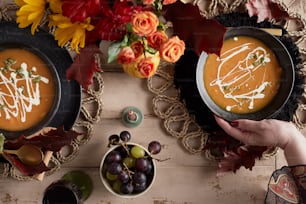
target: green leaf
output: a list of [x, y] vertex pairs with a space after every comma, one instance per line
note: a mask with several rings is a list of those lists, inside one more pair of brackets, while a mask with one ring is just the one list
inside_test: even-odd
[[132, 25], [131, 23], [127, 23], [126, 26], [127, 32], [133, 33], [131, 32], [133, 32]]
[[116, 43], [112, 43], [108, 49], [108, 61], [106, 62], [110, 63], [116, 60], [118, 55], [120, 51], [121, 46], [121, 42], [114, 42]]

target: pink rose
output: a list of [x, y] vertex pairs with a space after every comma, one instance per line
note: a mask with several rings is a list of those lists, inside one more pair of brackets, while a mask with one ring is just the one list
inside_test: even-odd
[[165, 5], [172, 4], [176, 2], [178, 0], [163, 0], [162, 4]]
[[133, 32], [139, 35], [140, 36], [147, 36], [157, 31], [157, 27], [159, 25], [159, 21], [157, 17], [153, 12], [147, 11], [143, 11], [138, 13], [137, 13], [132, 16], [132, 26]]
[[184, 53], [185, 47], [185, 43], [176, 36], [175, 36], [171, 38], [165, 43], [161, 46], [160, 53], [161, 58], [168, 62], [176, 62]]
[[168, 37], [165, 32], [161, 31], [158, 31], [148, 36], [147, 38], [149, 46], [157, 50], [159, 50], [162, 44], [164, 44], [168, 39]]
[[123, 64], [128, 64], [132, 62], [135, 58], [135, 55], [131, 47], [125, 47], [121, 49], [117, 57], [117, 59], [118, 63]]

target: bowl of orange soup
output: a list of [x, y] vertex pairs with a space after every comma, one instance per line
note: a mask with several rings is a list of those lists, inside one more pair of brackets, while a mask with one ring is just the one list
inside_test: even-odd
[[196, 73], [196, 81], [198, 90], [203, 101], [213, 113], [229, 121], [245, 118], [246, 119], [259, 120], [267, 118], [273, 118], [287, 102], [291, 94], [293, 88], [295, 75], [293, 62], [289, 53], [286, 48], [278, 38], [260, 29], [251, 27], [238, 27], [230, 29], [225, 33], [223, 45], [219, 56], [202, 52], [198, 61]]
[[57, 72], [51, 61], [39, 51], [25, 45], [19, 44], [1, 44], [0, 49], [0, 131], [8, 138], [14, 138], [23, 135], [29, 135], [37, 131], [48, 124], [53, 118], [56, 113], [60, 103], [61, 91], [60, 80]]

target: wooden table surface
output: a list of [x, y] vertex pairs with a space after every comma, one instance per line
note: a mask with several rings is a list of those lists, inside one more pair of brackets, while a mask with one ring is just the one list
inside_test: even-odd
[[[102, 75], [104, 81], [103, 106], [102, 119], [94, 125], [94, 132], [93, 136], [89, 142], [81, 147], [80, 151], [77, 157], [73, 160], [64, 164], [60, 170], [49, 176], [45, 177], [43, 181], [18, 181], [11, 178], [0, 178], [0, 204], [30, 204], [41, 203], [43, 193], [46, 187], [52, 182], [57, 180], [67, 172], [73, 170], [82, 170], [89, 174], [94, 183], [94, 189], [88, 200], [84, 203], [93, 204], [204, 204], [202, 203], [212, 204], [216, 203], [223, 204], [255, 204], [263, 203], [267, 186], [271, 173], [276, 169], [286, 164], [281, 151], [275, 156], [265, 160], [258, 161], [252, 171], [241, 169], [235, 174], [229, 173], [219, 177], [216, 176], [217, 162], [206, 160], [203, 155], [192, 155], [183, 149], [177, 139], [168, 135], [163, 128], [162, 121], [155, 116], [152, 110], [152, 95], [147, 89], [146, 81], [142, 79], [132, 78], [123, 73], [113, 72], [104, 72]], [[162, 159], [170, 157], [172, 159], [162, 162], [157, 162], [157, 176], [154, 184], [150, 191], [141, 197], [133, 199], [122, 199], [115, 197], [105, 189], [99, 177], [99, 169], [100, 161], [104, 153], [108, 150], [107, 145], [109, 135], [119, 133], [123, 130], [127, 130], [131, 132], [133, 142], [146, 146], [150, 140], [157, 140], [161, 142], [163, 146], [162, 152], [157, 156]], [[121, 122], [121, 111], [128, 106], [135, 106], [142, 110], [144, 114], [144, 120], [141, 125], [135, 128], [126, 128]]]

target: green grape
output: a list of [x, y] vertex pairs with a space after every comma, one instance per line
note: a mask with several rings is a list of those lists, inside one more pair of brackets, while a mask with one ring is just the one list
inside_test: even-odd
[[121, 189], [121, 187], [122, 183], [118, 180], [117, 180], [113, 183], [112, 188], [116, 193], [120, 193]]
[[131, 149], [131, 154], [134, 158], [138, 159], [136, 158], [141, 158], [145, 156], [145, 152], [144, 149], [140, 148], [142, 147], [137, 146], [133, 146]]
[[131, 168], [135, 166], [135, 163], [136, 159], [131, 157], [128, 157], [124, 158], [123, 162], [126, 167], [130, 169]]
[[108, 172], [106, 172], [106, 178], [111, 181], [115, 181], [116, 180], [118, 176], [110, 173]]

